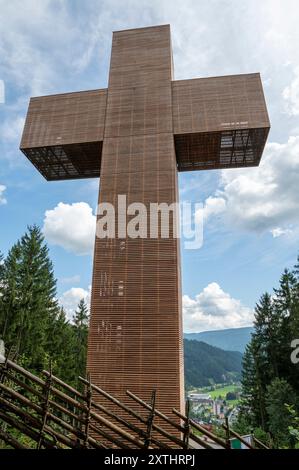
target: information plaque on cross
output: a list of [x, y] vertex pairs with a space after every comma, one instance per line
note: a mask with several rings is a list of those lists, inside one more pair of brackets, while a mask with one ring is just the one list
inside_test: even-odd
[[[31, 98], [20, 147], [23, 152], [48, 181], [100, 177], [99, 201], [113, 204], [117, 211], [118, 195], [126, 195], [127, 204], [138, 202], [148, 207], [150, 203], [173, 203], [178, 201], [177, 172], [186, 171], [249, 167], [259, 164], [270, 126], [259, 73], [174, 81], [173, 70], [170, 25], [114, 32], [113, 38], [108, 89], [102, 89]], [[152, 391], [157, 390], [157, 407], [167, 415], [171, 415], [172, 409], [183, 410], [184, 399], [182, 319], [179, 241], [171, 236], [174, 227], [170, 227], [170, 238], [134, 238], [117, 234], [114, 238], [96, 238], [95, 243], [89, 339], [88, 344], [88, 368], [93, 383], [134, 406], [126, 394], [127, 389], [149, 402]]]

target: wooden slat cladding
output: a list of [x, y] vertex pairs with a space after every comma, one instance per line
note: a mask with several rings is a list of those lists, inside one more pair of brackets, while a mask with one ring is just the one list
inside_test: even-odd
[[100, 90], [85, 91], [53, 95], [31, 98], [29, 106], [21, 142], [21, 149], [52, 146], [79, 143], [98, 142], [103, 140], [105, 119], [107, 93], [107, 89], [98, 89]]
[[146, 87], [166, 85], [172, 78], [172, 57], [171, 50], [170, 25], [163, 25], [161, 26], [135, 29], [115, 32], [113, 38], [109, 80], [109, 91], [113, 90], [146, 86]]
[[[128, 388], [148, 401], [153, 389], [157, 388], [157, 405], [166, 414], [170, 414], [173, 407], [182, 408], [184, 398], [183, 389], [183, 369], [180, 272], [179, 265], [179, 244], [176, 238], [162, 239], [160, 235], [157, 239], [131, 239], [127, 237], [110, 240], [96, 239], [91, 309], [91, 318], [88, 353], [88, 367], [93, 381], [133, 406], [125, 392]], [[114, 33], [108, 93], [105, 132], [102, 156], [100, 202], [111, 202], [116, 208], [118, 195], [126, 195], [128, 204], [142, 201], [150, 214], [150, 203], [177, 202], [177, 175], [172, 126], [171, 61], [170, 30], [167, 26]], [[170, 222], [170, 234], [174, 231]]]
[[270, 126], [260, 75], [257, 73], [249, 74], [176, 81], [172, 83], [173, 107], [173, 124], [178, 171], [247, 167], [258, 165], [264, 148]]
[[107, 95], [107, 89], [97, 90], [61, 94], [42, 97], [31, 98], [25, 124], [24, 130], [20, 147], [23, 152], [47, 180], [58, 180], [96, 177], [100, 176], [101, 153], [104, 130]]
[[269, 128], [270, 125], [261, 82], [260, 74], [257, 73], [253, 74], [249, 74], [176, 81], [172, 82], [173, 104], [173, 134], [195, 133], [242, 129], [255, 128]]

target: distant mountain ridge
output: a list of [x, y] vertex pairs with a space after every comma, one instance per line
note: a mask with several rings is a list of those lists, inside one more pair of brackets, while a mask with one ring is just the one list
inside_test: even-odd
[[250, 342], [252, 333], [254, 329], [253, 327], [243, 327], [241, 328], [235, 328], [229, 329], [208, 331], [197, 333], [185, 333], [184, 338], [191, 340], [202, 341], [212, 346], [217, 347], [226, 351], [238, 351], [244, 353], [246, 345]]
[[196, 340], [190, 340], [184, 339], [184, 353], [185, 381], [187, 388], [200, 387], [211, 385], [211, 379], [216, 383], [222, 383], [227, 382], [232, 375], [237, 379], [240, 379], [242, 367], [242, 355], [240, 352], [232, 351], [226, 351]]

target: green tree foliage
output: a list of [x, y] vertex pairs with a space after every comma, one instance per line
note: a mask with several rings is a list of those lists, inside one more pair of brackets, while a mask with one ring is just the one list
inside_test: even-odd
[[228, 401], [232, 400], [236, 400], [237, 398], [237, 394], [234, 392], [228, 392], [226, 395], [226, 400]]
[[2, 253], [0, 251], [0, 281], [2, 280], [4, 265], [3, 267], [4, 263], [4, 257]]
[[255, 339], [247, 346], [243, 358], [242, 383], [242, 393], [241, 412], [247, 415], [247, 420], [251, 427], [260, 425], [264, 428], [265, 420], [265, 403], [264, 392], [261, 380], [261, 359], [258, 350], [258, 345], [256, 339]]
[[75, 371], [76, 365], [76, 359], [74, 355], [73, 348], [74, 337], [73, 332], [73, 327], [67, 319], [63, 308], [59, 308], [55, 315], [50, 317], [49, 332], [47, 344], [47, 350], [52, 362], [52, 366], [54, 374], [71, 385], [76, 386], [77, 382], [77, 379]]
[[31, 368], [37, 369], [43, 365], [47, 341], [47, 332], [51, 316], [55, 314], [58, 307], [55, 299], [56, 283], [53, 272], [53, 267], [48, 255], [48, 249], [44, 241], [43, 235], [38, 227], [34, 226], [28, 228], [27, 232], [11, 249], [4, 263], [4, 268], [2, 292], [2, 319], [1, 324], [2, 336], [8, 348], [14, 347], [18, 356], [24, 355], [31, 360]]
[[56, 297], [56, 282], [52, 263], [49, 257], [49, 251], [40, 229], [36, 226], [31, 226], [22, 238], [13, 245], [5, 259], [0, 253], [0, 339], [4, 340], [7, 353], [10, 349], [15, 353], [18, 361], [25, 367], [35, 372], [48, 367], [51, 358], [54, 374], [72, 385], [77, 385], [78, 374], [85, 375], [85, 370], [88, 324], [88, 311], [85, 302], [81, 301], [75, 314], [73, 323], [67, 320], [64, 310], [58, 304]]
[[286, 405], [286, 408], [288, 413], [290, 417], [291, 423], [288, 427], [289, 433], [295, 441], [295, 448], [299, 450], [299, 417], [297, 414], [293, 405]]
[[294, 440], [289, 432], [289, 427], [293, 424], [292, 416], [286, 411], [286, 404], [294, 405], [296, 401], [296, 396], [294, 391], [287, 381], [283, 379], [275, 378], [267, 388], [266, 401], [266, 407], [268, 415], [269, 429], [275, 444], [279, 447], [289, 447], [294, 444]]
[[85, 376], [86, 363], [87, 357], [87, 348], [88, 326], [89, 319], [88, 308], [83, 298], [79, 303], [77, 309], [73, 318], [73, 354], [76, 362], [74, 370], [76, 377], [81, 376]]
[[223, 350], [199, 341], [184, 339], [185, 376], [186, 386], [188, 388], [207, 386], [213, 383], [220, 383], [227, 382], [232, 376], [235, 380], [240, 379], [242, 366], [242, 356], [240, 352], [224, 351]]
[[276, 446], [292, 445], [292, 441], [288, 435], [289, 419], [286, 412], [285, 403], [292, 405], [297, 413], [299, 404], [299, 381], [298, 366], [292, 363], [290, 358], [292, 350], [291, 343], [293, 339], [299, 338], [299, 260], [293, 271], [285, 270], [280, 279], [279, 287], [274, 290], [274, 296], [264, 293], [255, 309], [254, 333], [243, 357], [242, 388], [242, 399], [241, 403], [242, 423], [247, 422], [247, 427], [259, 427], [265, 432], [270, 432], [273, 437]]

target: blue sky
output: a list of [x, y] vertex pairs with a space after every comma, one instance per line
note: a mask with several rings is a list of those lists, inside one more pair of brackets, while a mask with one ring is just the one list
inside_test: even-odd
[[[297, 22], [299, 6], [297, 1], [254, 0], [246, 1], [186, 0], [128, 1], [30, 0], [0, 0], [0, 78], [5, 87], [5, 102], [0, 98], [0, 250], [5, 253], [24, 232], [27, 225], [35, 223], [44, 228], [58, 281], [58, 295], [70, 315], [82, 296], [88, 300], [91, 280], [94, 213], [98, 192], [98, 179], [46, 183], [18, 149], [29, 97], [33, 96], [107, 87], [112, 31], [143, 26], [170, 23], [171, 27], [176, 79], [256, 72], [261, 72], [272, 127], [260, 168], [251, 169], [184, 173], [179, 176], [181, 199], [204, 203], [204, 243], [200, 250], [182, 250], [183, 294], [185, 331], [197, 331], [251, 325], [252, 310], [261, 293], [275, 286], [283, 269], [294, 264], [298, 251], [299, 225], [298, 221], [299, 199], [299, 32]], [[78, 217], [81, 223], [78, 231], [72, 228]]]

